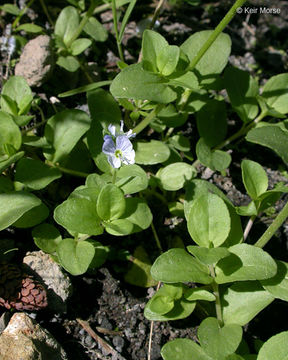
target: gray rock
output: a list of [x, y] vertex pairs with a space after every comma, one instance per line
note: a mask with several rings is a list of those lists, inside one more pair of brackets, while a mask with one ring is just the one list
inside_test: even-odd
[[30, 86], [34, 86], [39, 87], [48, 79], [52, 72], [55, 64], [51, 44], [51, 40], [49, 36], [45, 35], [40, 35], [34, 39], [29, 41], [25, 46], [21, 55], [19, 63], [15, 66], [15, 75], [23, 76], [27, 81]]
[[72, 293], [72, 285], [69, 277], [56, 262], [52, 260], [50, 256], [41, 251], [35, 251], [33, 252], [28, 252], [23, 260], [23, 264], [27, 272], [29, 272], [38, 278], [41, 282], [45, 284], [47, 288], [48, 307], [55, 312], [58, 313], [66, 312], [66, 302], [69, 297]]
[[12, 317], [7, 327], [2, 333], [0, 337], [0, 356], [1, 360], [13, 360], [17, 359], [26, 360], [50, 359], [57, 360], [69, 360], [64, 350], [49, 332], [44, 329], [27, 315], [24, 313], [15, 313]]

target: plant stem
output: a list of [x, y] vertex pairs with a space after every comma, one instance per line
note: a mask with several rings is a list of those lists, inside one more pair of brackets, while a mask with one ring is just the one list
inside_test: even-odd
[[214, 150], [221, 149], [226, 146], [228, 145], [235, 140], [247, 134], [249, 130], [256, 126], [256, 124], [260, 122], [263, 118], [267, 116], [267, 111], [265, 110], [266, 111], [262, 111], [258, 117], [246, 125], [244, 124], [239, 131], [235, 133], [231, 136], [225, 140], [220, 144], [214, 148]]
[[153, 220], [151, 223], [151, 227], [154, 237], [155, 241], [160, 252], [161, 253], [163, 253], [163, 251], [161, 243], [157, 233], [155, 227], [153, 223]]
[[153, 111], [150, 112], [137, 126], [133, 129], [133, 133], [139, 134], [137, 133], [139, 133], [152, 122], [157, 115], [163, 108], [166, 105], [162, 104], [158, 104]]
[[118, 25], [117, 16], [117, 12], [116, 1], [114, 0], [112, 0], [112, 5], [113, 21], [115, 34], [118, 51], [119, 56], [121, 61], [124, 62], [124, 58], [122, 49], [121, 44], [119, 37]]
[[29, 7], [33, 4], [35, 0], [30, 0], [30, 1], [21, 11], [18, 16], [17, 16], [12, 24], [12, 27], [13, 29], [16, 28], [19, 22], [22, 17], [26, 12]]
[[48, 9], [45, 3], [45, 0], [40, 0], [40, 3], [45, 14], [51, 26], [54, 27], [54, 25], [53, 20], [52, 20], [48, 11]]
[[224, 29], [232, 19], [235, 16], [237, 8], [241, 7], [245, 2], [247, 0], [236, 0], [236, 1], [222, 20], [218, 25], [210, 36], [201, 48], [188, 67], [189, 71], [193, 70], [200, 60], [216, 39], [222, 32]]
[[113, 168], [112, 173], [112, 184], [115, 184], [117, 176], [117, 169], [115, 168]]
[[149, 25], [148, 29], [153, 29], [154, 26], [160, 13], [161, 9], [164, 4], [165, 0], [160, 0], [154, 12], [153, 17], [150, 24]]
[[247, 224], [244, 231], [243, 237], [243, 241], [245, 242], [252, 227], [255, 219], [256, 219], [256, 216], [254, 215], [252, 216], [251, 216], [247, 223]]
[[93, 14], [94, 10], [96, 7], [98, 3], [98, 1], [96, 0], [92, 0], [91, 4], [88, 10], [83, 17], [80, 23], [74, 33], [68, 43], [67, 41], [66, 47], [69, 48], [74, 41], [78, 38], [82, 31], [89, 19]]
[[50, 161], [46, 160], [45, 163], [49, 166], [53, 168], [56, 168], [60, 170], [61, 172], [69, 174], [74, 176], [86, 178], [89, 174], [87, 173], [82, 172], [70, 169], [65, 168], [61, 166], [57, 163], [54, 163]]
[[284, 207], [272, 223], [267, 229], [257, 242], [256, 241], [255, 246], [262, 248], [266, 245], [278, 229], [284, 222], [288, 216], [288, 201], [287, 201]]
[[[212, 284], [213, 292], [214, 294], [216, 299], [215, 302], [216, 315], [219, 322], [219, 325], [222, 326], [224, 325], [222, 313], [221, 300], [220, 301], [219, 285], [213, 280]], [[209, 267], [211, 276], [212, 276], [214, 280], [216, 276], [215, 274], [215, 270], [213, 265], [210, 265]]]

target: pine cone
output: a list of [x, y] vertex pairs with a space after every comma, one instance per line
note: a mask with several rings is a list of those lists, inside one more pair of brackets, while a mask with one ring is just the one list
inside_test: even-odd
[[16, 265], [12, 264], [0, 264], [0, 305], [8, 309], [14, 308], [18, 310], [28, 310], [33, 311], [42, 309], [48, 305], [47, 300], [47, 295], [45, 290], [43, 286], [37, 281], [33, 277], [23, 273], [21, 271]]

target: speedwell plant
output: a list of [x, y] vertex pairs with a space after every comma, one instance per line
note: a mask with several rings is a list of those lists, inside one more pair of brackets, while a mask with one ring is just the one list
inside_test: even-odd
[[[147, 259], [140, 261], [135, 254], [133, 260], [145, 275], [145, 279], [133, 279], [134, 283], [149, 286], [158, 282], [160, 287], [147, 304], [144, 314], [151, 321], [167, 321], [187, 318], [198, 307], [206, 317], [198, 328], [198, 344], [190, 339], [176, 339], [164, 345], [161, 352], [164, 360], [239, 360], [243, 359], [272, 360], [286, 359], [288, 350], [288, 331], [276, 334], [263, 345], [258, 354], [253, 350], [251, 354], [242, 337], [242, 328], [275, 299], [288, 300], [288, 263], [272, 258], [263, 248], [288, 216], [287, 203], [260, 239], [249, 238], [249, 233], [255, 219], [268, 210], [288, 191], [287, 186], [280, 183], [268, 190], [268, 178], [262, 165], [250, 159], [243, 159], [241, 166], [243, 184], [251, 200], [248, 205], [237, 207], [214, 185], [197, 177], [197, 165], [201, 164], [213, 171], [225, 172], [231, 162], [230, 143], [240, 139], [272, 149], [286, 165], [288, 161], [288, 73], [279, 74], [269, 79], [261, 89], [256, 79], [247, 72], [227, 65], [231, 49], [231, 38], [223, 31], [245, 0], [237, 0], [214, 31], [207, 30], [194, 33], [179, 46], [169, 44], [163, 36], [149, 28], [143, 32], [139, 61], [131, 65], [125, 64], [121, 42], [125, 27], [136, 1], [130, 1], [119, 33], [117, 25], [116, 2], [112, 1], [115, 37], [121, 60], [119, 73], [113, 80], [92, 84], [60, 94], [59, 98], [87, 91], [89, 114], [78, 109], [66, 109], [56, 113], [47, 119], [41, 108], [41, 103], [22, 77], [11, 76], [4, 85], [1, 93], [0, 128], [0, 202], [1, 258], [5, 260], [11, 252], [4, 243], [7, 228], [30, 228], [35, 244], [48, 254], [72, 275], [79, 275], [104, 264], [110, 249], [102, 244], [106, 233], [119, 238], [137, 233], [151, 228], [160, 252], [162, 244], [152, 220], [151, 203], [157, 199], [163, 203], [163, 212], [186, 220], [189, 237], [156, 258], [152, 266]], [[70, 71], [77, 71], [81, 64], [75, 57], [83, 53], [95, 39], [95, 19], [92, 15], [98, 2], [92, 1], [89, 9], [79, 20], [84, 7], [70, 6], [62, 10], [56, 22], [54, 33], [58, 52], [58, 65]], [[180, 130], [188, 118], [196, 123], [199, 136], [196, 143], [191, 144], [189, 138]], [[52, 195], [67, 183], [67, 177], [83, 178], [82, 184], [64, 195], [60, 192], [56, 200]], [[227, 138], [227, 109], [238, 120]], [[140, 133], [149, 127], [153, 133], [153, 141]], [[241, 217], [249, 218], [243, 231]], [[39, 111], [41, 116], [41, 123], [34, 118]], [[110, 84], [109, 92], [101, 88]], [[69, 16], [75, 26], [70, 28]], [[124, 133], [124, 126], [131, 129]]]

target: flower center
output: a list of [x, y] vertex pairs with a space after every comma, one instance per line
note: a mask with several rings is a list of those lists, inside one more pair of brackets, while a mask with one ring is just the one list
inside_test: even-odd
[[121, 159], [122, 157], [122, 151], [120, 149], [116, 149], [115, 154], [116, 157]]

